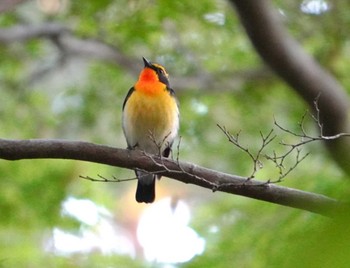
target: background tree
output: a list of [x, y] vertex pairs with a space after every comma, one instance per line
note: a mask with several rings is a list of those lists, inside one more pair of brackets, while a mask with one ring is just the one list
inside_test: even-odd
[[[273, 126], [273, 118], [295, 133], [299, 131], [298, 124], [306, 109], [303, 101], [289, 89], [294, 88], [313, 110], [313, 101], [318, 95], [323, 135], [329, 136], [348, 131], [347, 97], [340, 85], [299, 47], [294, 38], [347, 88], [347, 44], [346, 27], [349, 16], [345, 12], [347, 3], [318, 1], [282, 1], [270, 6], [268, 1], [232, 1], [238, 13], [238, 18], [227, 1], [204, 1], [201, 6], [189, 3], [161, 1], [155, 3], [132, 1], [85, 1], [84, 5], [75, 1], [6, 1], [1, 4], [0, 54], [1, 58], [0, 73], [2, 104], [0, 108], [2, 137], [19, 139], [38, 138], [56, 138], [74, 140], [82, 140], [125, 148], [120, 121], [122, 100], [142, 67], [141, 55], [165, 64], [181, 104], [181, 141], [179, 155], [180, 159], [228, 173], [250, 176], [252, 163], [248, 156], [229, 143], [217, 124], [234, 133], [241, 131], [241, 143], [255, 152], [262, 147], [259, 132], [268, 133]], [[31, 160], [16, 162], [1, 161], [0, 165], [1, 173], [0, 202], [1, 220], [0, 243], [7, 246], [1, 247], [1, 259], [5, 266], [48, 265], [95, 267], [97, 263], [138, 265], [134, 259], [121, 254], [107, 256], [100, 250], [62, 257], [55, 247], [50, 246], [52, 236], [57, 228], [80, 233], [87, 224], [62, 212], [62, 205], [69, 197], [89, 199], [113, 211], [113, 221], [133, 243], [138, 261], [143, 262], [142, 253], [135, 239], [135, 227], [142, 207], [133, 201], [134, 183], [98, 184], [79, 179], [79, 175], [131, 178], [131, 171], [90, 163], [56, 160]], [[348, 225], [339, 225], [314, 214], [220, 193], [212, 194], [207, 190], [163, 179], [158, 185], [160, 193], [158, 199], [167, 196], [186, 201], [191, 206], [193, 227], [206, 241], [205, 252], [183, 266], [200, 266], [213, 264], [225, 267], [230, 263], [240, 266], [258, 267], [295, 265], [294, 256], [301, 262], [327, 267], [328, 262], [340, 267], [349, 261], [345, 251], [348, 235]], [[310, 151], [311, 155], [283, 180], [281, 185], [340, 199], [346, 198], [348, 190], [348, 138], [326, 141], [331, 158], [320, 144], [312, 144], [302, 150]], [[245, 28], [256, 49], [267, 63], [292, 87], [288, 87], [269, 71], [255, 53], [241, 25]], [[264, 181], [278, 177], [278, 168], [266, 165], [255, 175]], [[312, 136], [318, 136], [319, 127], [311, 119], [303, 124]], [[277, 128], [278, 140], [290, 143], [299, 141]], [[294, 37], [290, 37], [280, 23], [281, 19]], [[294, 165], [293, 156], [286, 165]], [[339, 224], [348, 221], [340, 217]], [[317, 243], [322, 233], [322, 243]]]

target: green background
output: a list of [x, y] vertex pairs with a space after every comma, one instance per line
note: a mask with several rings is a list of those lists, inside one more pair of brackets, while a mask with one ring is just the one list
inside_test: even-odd
[[[287, 150], [278, 141], [298, 143], [298, 139], [279, 130], [274, 125], [274, 118], [291, 131], [300, 132], [298, 125], [307, 108], [304, 102], [286, 85], [269, 71], [259, 58], [249, 42], [234, 10], [226, 1], [125, 1], [94, 0], [74, 1], [51, 1], [59, 6], [46, 8], [38, 1], [26, 1], [0, 14], [0, 26], [2, 30], [18, 25], [46, 25], [50, 23], [60, 24], [72, 30], [67, 36], [81, 40], [93, 40], [110, 45], [133, 64], [122, 64], [114, 60], [100, 59], [87, 54], [68, 53], [52, 38], [35, 38], [24, 42], [0, 43], [0, 137], [5, 138], [27, 139], [32, 138], [55, 138], [87, 141], [126, 148], [121, 126], [121, 107], [127, 91], [136, 82], [138, 73], [143, 67], [142, 56], [164, 65], [170, 75], [170, 82], [179, 100], [181, 116], [179, 156], [182, 160], [236, 175], [249, 176], [252, 170], [252, 162], [247, 155], [229, 143], [217, 124], [224, 126], [233, 133], [240, 132], [241, 143], [252, 151], [258, 150], [261, 144], [260, 131], [266, 134], [273, 128], [277, 137], [267, 152]], [[347, 215], [335, 221], [307, 212], [200, 188], [164, 178], [157, 184], [158, 199], [169, 196], [175, 197], [189, 204], [191, 215], [190, 225], [205, 241], [205, 252], [184, 263], [174, 263], [169, 266], [160, 262], [148, 262], [139, 247], [133, 257], [126, 254], [104, 254], [100, 250], [62, 254], [45, 250], [55, 227], [79, 235], [86, 226], [79, 220], [62, 212], [62, 202], [68, 198], [87, 199], [108, 209], [115, 225], [128, 233], [134, 233], [136, 223], [145, 206], [134, 201], [135, 181], [119, 183], [96, 183], [79, 178], [78, 176], [132, 178], [133, 171], [77, 161], [49, 160], [26, 160], [14, 162], [0, 160], [0, 267], [346, 267], [350, 260], [350, 237]], [[349, 25], [350, 21], [349, 4], [345, 1], [311, 1], [326, 4], [331, 8], [315, 15], [304, 9], [310, 1], [273, 1], [274, 6], [282, 14], [286, 28], [321, 65], [332, 73], [346, 89], [350, 88]], [[347, 201], [349, 190], [349, 176], [336, 166], [321, 143], [314, 143], [303, 147], [303, 152], [311, 154], [279, 184]], [[262, 181], [278, 177], [278, 171], [270, 161], [255, 175]], [[306, 117], [305, 127], [310, 135], [317, 135], [317, 128], [310, 117]], [[286, 167], [292, 166], [296, 158], [294, 154], [286, 161]]]

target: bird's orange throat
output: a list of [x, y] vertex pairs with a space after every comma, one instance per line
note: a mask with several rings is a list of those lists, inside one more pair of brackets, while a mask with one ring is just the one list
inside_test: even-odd
[[154, 69], [148, 68], [144, 68], [141, 72], [139, 77], [139, 81], [142, 82], [159, 82], [159, 80], [157, 74]]
[[155, 71], [149, 68], [145, 68], [141, 73], [139, 79], [135, 85], [134, 87], [136, 91], [142, 92], [151, 95], [163, 92], [166, 88], [166, 85], [160, 82], [157, 75]]

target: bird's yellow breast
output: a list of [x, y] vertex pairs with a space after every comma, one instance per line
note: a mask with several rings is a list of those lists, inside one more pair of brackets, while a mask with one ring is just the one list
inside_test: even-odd
[[124, 108], [123, 122], [124, 126], [124, 131], [126, 135], [129, 146], [133, 146], [137, 145], [140, 149], [153, 153], [157, 153], [156, 143], [160, 144], [173, 141], [177, 134], [179, 123], [179, 113], [176, 100], [170, 93], [168, 90], [151, 87], [151, 82], [149, 88], [143, 87], [143, 91], [135, 89], [129, 98]]

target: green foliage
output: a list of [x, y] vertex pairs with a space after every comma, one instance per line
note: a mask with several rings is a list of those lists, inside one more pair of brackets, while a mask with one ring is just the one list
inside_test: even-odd
[[[263, 79], [258, 76], [247, 79], [236, 72], [261, 69], [262, 64], [250, 44], [231, 6], [223, 0], [197, 2], [193, 1], [101, 1], [89, 0], [84, 2], [72, 0], [58, 15], [50, 15], [50, 20], [67, 25], [77, 37], [92, 38], [111, 44], [126, 56], [135, 59], [135, 65], [142, 67], [141, 56], [164, 63], [172, 77], [186, 79], [198, 75], [203, 78], [214, 76], [217, 81], [222, 81], [223, 89], [195, 88], [191, 85], [177, 91], [181, 113], [181, 129], [180, 159], [222, 171], [244, 176], [249, 175], [252, 169], [252, 163], [247, 156], [228, 141], [217, 125], [225, 126], [232, 134], [241, 132], [242, 143], [253, 151], [258, 150], [261, 143], [259, 131], [267, 134], [273, 127], [273, 118], [290, 130], [299, 132], [298, 124], [307, 107], [288, 87], [272, 76]], [[62, 52], [50, 41], [40, 38], [27, 42], [0, 46], [0, 91], [2, 98], [0, 109], [1, 128], [0, 135], [4, 138], [61, 138], [90, 141], [121, 147], [126, 146], [121, 128], [121, 108], [126, 93], [136, 80], [126, 66], [85, 59], [70, 55], [60, 62]], [[116, 224], [133, 233], [141, 208], [135, 203], [133, 194], [135, 183], [98, 184], [78, 179], [80, 175], [128, 178], [133, 177], [133, 172], [90, 163], [56, 160], [30, 160], [15, 162], [0, 160], [0, 267], [163, 267], [158, 263], [147, 263], [139, 251], [134, 258], [116, 254], [104, 255], [100, 251], [67, 255], [46, 251], [45, 246], [54, 226], [77, 233], [82, 231], [83, 224], [77, 219], [62, 215], [62, 202], [70, 196], [91, 200], [108, 208]], [[344, 216], [337, 222], [309, 213], [244, 198], [173, 183], [174, 187], [164, 192], [181, 192], [181, 198], [191, 204], [192, 226], [206, 241], [205, 252], [186, 263], [173, 265], [180, 267], [343, 267], [350, 261], [347, 251], [349, 238], [348, 218]], [[346, 3], [337, 3], [331, 11], [318, 15], [303, 14], [295, 1], [276, 1], [276, 5], [283, 11], [289, 31], [325, 66], [342, 82], [345, 88], [350, 88], [347, 25], [350, 18]], [[285, 179], [282, 185], [348, 200], [349, 186], [344, 175], [333, 163], [320, 143], [302, 148], [304, 152], [310, 151], [311, 155]], [[0, 15], [0, 28], [23, 23], [46, 23], [47, 18], [34, 3], [23, 3], [17, 10]], [[295, 138], [274, 128], [278, 137], [271, 150], [283, 150], [278, 141], [299, 142]], [[276, 168], [270, 162], [257, 175], [258, 179], [267, 180], [276, 176]], [[311, 119], [304, 125], [311, 134], [317, 132]], [[235, 73], [242, 81], [237, 88], [236, 80], [231, 78]], [[165, 179], [159, 182], [158, 187], [166, 187]], [[293, 158], [285, 162], [292, 166]]]

